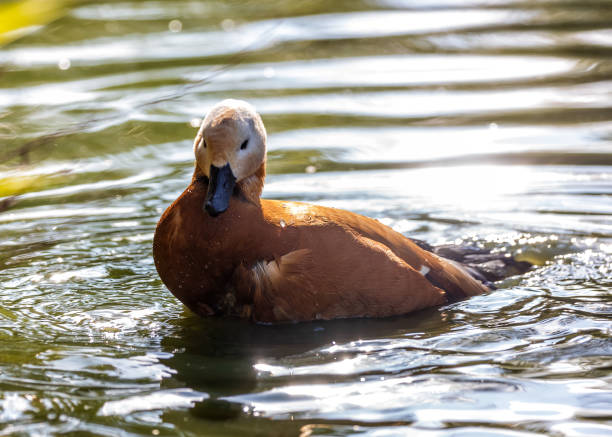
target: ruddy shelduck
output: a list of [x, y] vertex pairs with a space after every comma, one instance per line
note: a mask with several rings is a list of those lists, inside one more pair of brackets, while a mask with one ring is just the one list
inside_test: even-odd
[[245, 101], [225, 100], [213, 107], [203, 121], [194, 142], [195, 170], [190, 185], [162, 215], [155, 233], [153, 251], [156, 269], [167, 288], [190, 309], [201, 316], [224, 315], [242, 317], [265, 323], [356, 317], [382, 317], [402, 314], [484, 293], [490, 288], [484, 278], [472, 269], [438, 255], [376, 220], [348, 211], [298, 202], [261, 199], [266, 169], [266, 131], [260, 115]]

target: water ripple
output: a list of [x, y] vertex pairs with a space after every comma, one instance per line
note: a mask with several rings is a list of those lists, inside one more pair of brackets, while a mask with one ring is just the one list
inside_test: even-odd
[[[607, 2], [485, 0], [286, 2], [271, 0], [249, 2], [155, 1], [65, 3], [65, 15], [8, 45], [0, 53], [0, 351], [0, 421], [3, 435], [302, 435], [560, 436], [609, 435], [610, 428], [610, 299], [612, 255], [612, 128], [611, 12]], [[161, 213], [186, 186], [193, 171], [191, 141], [209, 106], [226, 97], [249, 99], [262, 114], [270, 135], [266, 198], [305, 200], [367, 214], [402, 233], [434, 243], [468, 244], [515, 256], [536, 264], [527, 274], [502, 281], [495, 292], [407, 316], [380, 320], [343, 320], [279, 326], [257, 326], [238, 320], [202, 320], [185, 310], [158, 279], [151, 255], [152, 232]]]

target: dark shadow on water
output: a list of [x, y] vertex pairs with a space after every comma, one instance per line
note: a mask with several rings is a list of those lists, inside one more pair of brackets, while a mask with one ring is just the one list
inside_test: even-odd
[[172, 388], [178, 385], [207, 393], [214, 397], [225, 396], [252, 391], [257, 387], [257, 375], [253, 365], [262, 361], [277, 360], [298, 355], [314, 353], [320, 348], [359, 340], [382, 339], [412, 335], [439, 333], [450, 330], [451, 325], [446, 320], [446, 314], [437, 307], [405, 316], [381, 319], [350, 319], [278, 325], [257, 325], [243, 320], [229, 319], [202, 319], [186, 311], [185, 316], [174, 323], [176, 329], [162, 340], [162, 349], [172, 355], [161, 361], [176, 372], [162, 384]]
[[223, 397], [262, 390], [255, 365], [260, 362], [278, 361], [290, 357], [300, 356], [311, 357], [321, 348], [337, 345], [341, 345], [360, 340], [385, 339], [401, 337], [409, 334], [413, 336], [439, 334], [452, 328], [452, 323], [448, 321], [447, 312], [437, 307], [404, 316], [381, 319], [350, 319], [278, 325], [257, 325], [243, 320], [231, 319], [202, 319], [185, 310], [184, 317], [173, 322], [174, 330], [162, 340], [163, 351], [169, 353], [169, 357], [160, 360], [174, 373], [162, 382], [162, 388], [187, 388], [208, 394], [209, 398], [196, 402], [190, 410], [190, 416], [208, 423], [241, 420], [251, 422], [254, 418], [248, 406], [224, 400]]

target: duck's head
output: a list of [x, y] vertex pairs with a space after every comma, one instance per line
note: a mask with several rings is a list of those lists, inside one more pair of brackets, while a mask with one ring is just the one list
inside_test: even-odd
[[265, 174], [266, 144], [266, 131], [260, 116], [249, 103], [238, 100], [224, 100], [213, 107], [203, 121], [194, 143], [196, 166], [195, 175], [207, 177], [209, 182], [204, 208], [213, 218], [228, 209], [232, 195], [236, 190], [245, 199], [257, 204], [262, 191]]

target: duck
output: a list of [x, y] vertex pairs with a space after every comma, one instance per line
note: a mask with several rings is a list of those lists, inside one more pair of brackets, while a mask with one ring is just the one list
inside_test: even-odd
[[[409, 238], [376, 220], [350, 211], [287, 200], [270, 200], [261, 197], [266, 173], [266, 131], [262, 119], [253, 106], [244, 101], [228, 99], [217, 104], [208, 111], [194, 140], [195, 169], [190, 184], [163, 213], [156, 227], [153, 243], [153, 256], [158, 275], [171, 293], [193, 312], [201, 317], [224, 316], [244, 318], [257, 323], [301, 322], [342, 318], [376, 318], [403, 315], [430, 307], [443, 305], [485, 293], [495, 288], [489, 279], [507, 276], [509, 266], [514, 274], [527, 270], [528, 265], [475, 248], [459, 249], [447, 245], [437, 249], [421, 241]], [[465, 262], [470, 256], [480, 258], [489, 268], [478, 268]]]

